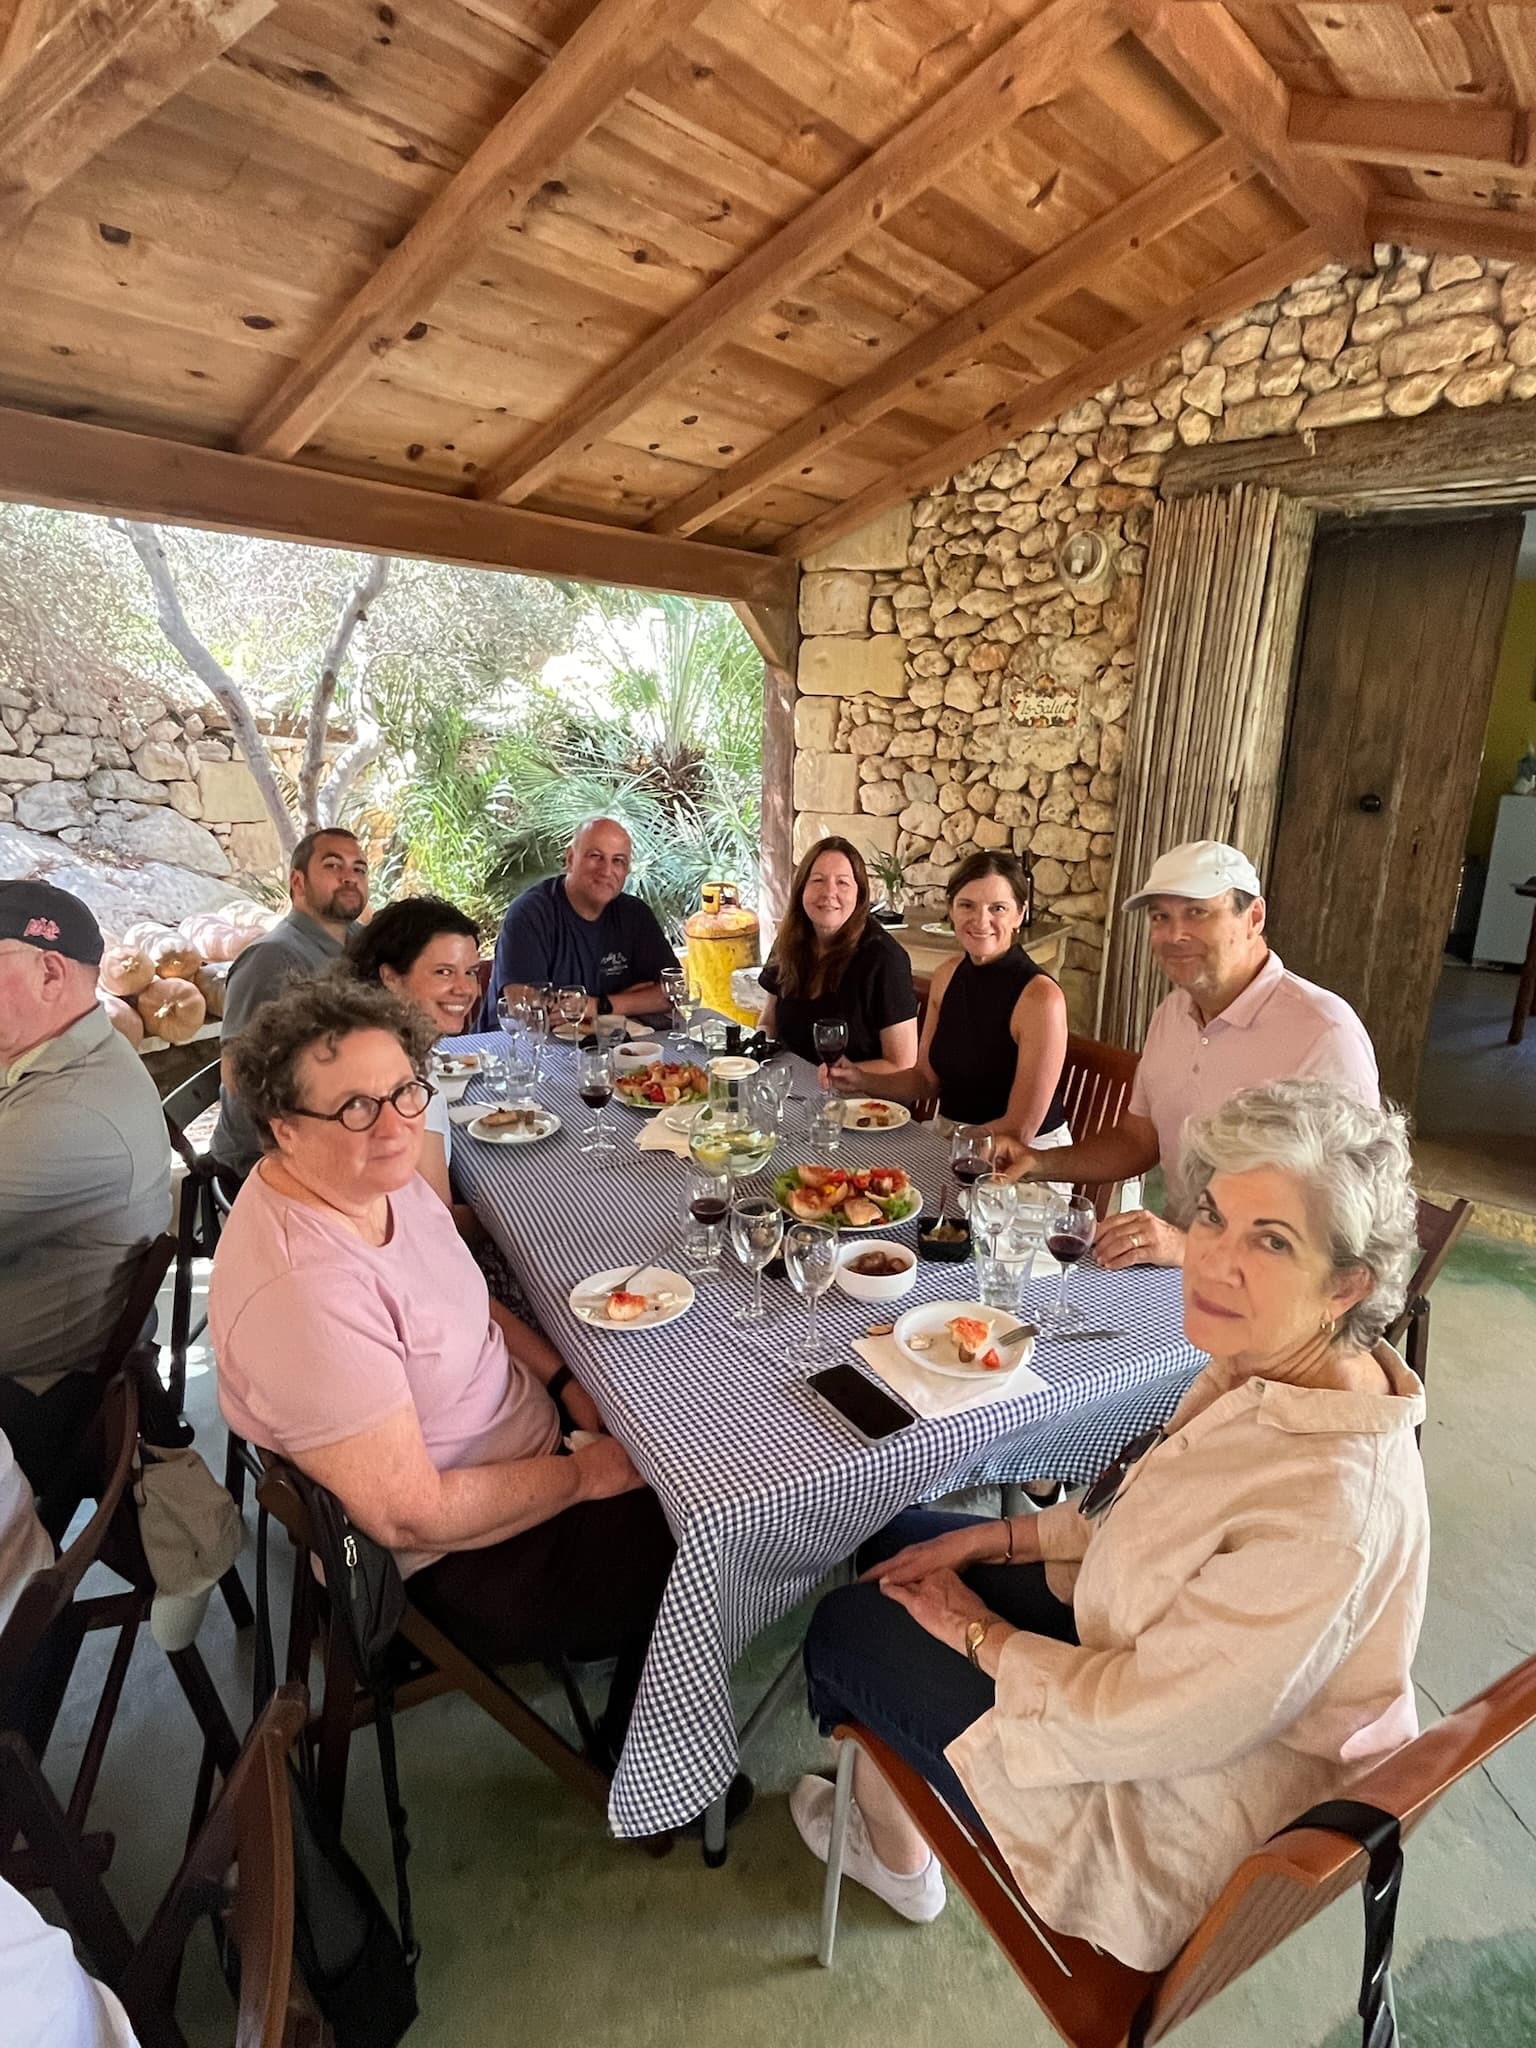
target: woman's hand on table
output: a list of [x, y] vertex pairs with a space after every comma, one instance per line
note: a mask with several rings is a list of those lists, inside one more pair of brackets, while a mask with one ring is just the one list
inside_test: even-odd
[[581, 1500], [592, 1501], [613, 1497], [642, 1487], [645, 1483], [622, 1445], [614, 1438], [603, 1435], [571, 1452], [572, 1460], [578, 1465]]
[[1002, 1562], [1008, 1543], [1008, 1525], [1002, 1521], [979, 1521], [963, 1525], [927, 1541], [909, 1546], [863, 1573], [862, 1578], [883, 1585], [915, 1585], [937, 1572], [947, 1571], [952, 1574], [976, 1564]]
[[1121, 1270], [1140, 1265], [1181, 1267], [1184, 1259], [1185, 1234], [1153, 1213], [1138, 1209], [1105, 1218], [1098, 1226], [1093, 1249], [1095, 1263], [1108, 1270]]
[[962, 1654], [966, 1653], [966, 1631], [971, 1622], [995, 1622], [999, 1632], [1004, 1626], [976, 1593], [966, 1586], [955, 1571], [946, 1568], [933, 1571], [923, 1578], [910, 1582], [881, 1581], [881, 1591], [902, 1606], [929, 1634]]

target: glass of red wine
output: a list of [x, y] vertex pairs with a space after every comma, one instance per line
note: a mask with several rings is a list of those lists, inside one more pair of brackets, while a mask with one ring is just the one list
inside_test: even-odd
[[992, 1171], [995, 1151], [995, 1135], [991, 1129], [980, 1125], [958, 1124], [952, 1133], [950, 1151], [950, 1172], [961, 1191], [959, 1206], [963, 1214], [969, 1214], [968, 1193], [975, 1183]]
[[1060, 1265], [1061, 1275], [1057, 1302], [1037, 1318], [1043, 1327], [1053, 1331], [1069, 1331], [1083, 1321], [1081, 1312], [1067, 1302], [1067, 1284], [1070, 1271], [1090, 1250], [1095, 1236], [1096, 1218], [1093, 1202], [1081, 1195], [1066, 1195], [1048, 1212], [1045, 1243], [1047, 1249]]
[[683, 1248], [686, 1274], [694, 1280], [720, 1277], [719, 1265], [722, 1235], [730, 1213], [731, 1183], [723, 1159], [718, 1166], [690, 1158], [685, 1170], [683, 1194]]
[[814, 1021], [812, 1029], [813, 1046], [819, 1062], [829, 1067], [835, 1066], [847, 1051], [849, 1040], [849, 1028], [846, 1020], [839, 1017], [827, 1017]]
[[614, 1071], [613, 1056], [610, 1049], [595, 1042], [581, 1045], [577, 1053], [577, 1086], [583, 1103], [594, 1112], [593, 1119], [581, 1136], [579, 1149], [585, 1154], [608, 1154], [617, 1150], [615, 1138], [605, 1121], [606, 1107], [613, 1093]]

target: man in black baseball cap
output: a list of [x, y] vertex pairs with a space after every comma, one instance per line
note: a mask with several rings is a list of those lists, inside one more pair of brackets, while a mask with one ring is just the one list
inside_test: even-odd
[[170, 1222], [169, 1147], [157, 1092], [134, 1048], [113, 1028], [95, 993], [104, 940], [93, 913], [77, 896], [43, 881], [0, 881], [0, 1423], [34, 1491], [43, 1493], [85, 1426], [97, 1398], [96, 1365], [128, 1295], [141, 1252]]

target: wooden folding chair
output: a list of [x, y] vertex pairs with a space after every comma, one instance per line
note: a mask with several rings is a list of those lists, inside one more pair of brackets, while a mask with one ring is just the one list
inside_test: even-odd
[[[1082, 1143], [1119, 1122], [1127, 1107], [1140, 1055], [1110, 1043], [1069, 1035], [1060, 1084], [1060, 1091], [1074, 1143]], [[1100, 1221], [1108, 1214], [1119, 1182], [1106, 1182], [1079, 1186], [1076, 1191], [1091, 1200]]]
[[[75, 1597], [82, 1578], [99, 1558], [128, 1486], [138, 1429], [137, 1391], [120, 1375], [106, 1390], [97, 1420], [108, 1468], [96, 1509], [65, 1552], [25, 1584], [0, 1634], [0, 1874], [21, 1890], [51, 1890], [105, 1971], [123, 1965], [130, 1947], [126, 1930], [98, 1882], [116, 1846], [110, 1833], [85, 1834], [84, 1825], [145, 1608], [134, 1593], [82, 1601]], [[96, 1628], [116, 1627], [119, 1632], [66, 1808], [59, 1802], [43, 1774], [43, 1761], [85, 1634]]]
[[[975, 1838], [931, 1787], [872, 1733], [854, 1725], [837, 1729], [843, 1739], [817, 1960], [830, 1966], [835, 1939], [842, 1848], [856, 1747], [869, 1756], [1007, 1957], [1059, 2037], [1073, 2048], [1151, 2048], [1341, 1895], [1371, 1877], [1371, 1857], [1354, 1837], [1313, 1821], [1281, 1831], [1242, 1862], [1174, 1960], [1161, 1972], [1140, 1973], [1086, 1942], [1052, 1930], [1035, 1914], [990, 1837]], [[1339, 1797], [1395, 1818], [1405, 1837], [1454, 1784], [1536, 1720], [1536, 1657], [1532, 1657], [1342, 1790]], [[1390, 2007], [1390, 1949], [1378, 1982]]]
[[[360, 1681], [343, 1622], [330, 1605], [312, 1567], [313, 1541], [307, 1509], [293, 1481], [291, 1466], [271, 1452], [262, 1452], [258, 1502], [288, 1533], [295, 1551], [286, 1670], [289, 1679], [306, 1683], [315, 1649], [321, 1652], [324, 1677], [320, 1703], [305, 1732], [315, 1751], [317, 1793], [324, 1810], [340, 1827], [352, 1733], [374, 1720], [374, 1696]], [[455, 1643], [408, 1599], [399, 1634], [410, 1664], [394, 1694], [397, 1712], [446, 1692], [464, 1692], [552, 1772], [604, 1812], [611, 1778], [596, 1758], [599, 1745], [588, 1711], [568, 1665], [563, 1660], [550, 1666], [562, 1683], [578, 1733], [580, 1748], [571, 1743], [491, 1670]]]
[[1429, 1294], [1471, 1218], [1472, 1204], [1467, 1198], [1457, 1198], [1448, 1210], [1420, 1197], [1417, 1206], [1417, 1234], [1421, 1256], [1408, 1285], [1404, 1311], [1387, 1333], [1388, 1340], [1401, 1350], [1408, 1364], [1422, 1382], [1426, 1381], [1429, 1350], [1430, 1305]]
[[288, 1754], [305, 1726], [308, 1702], [301, 1685], [279, 1687], [255, 1721], [219, 1796], [123, 1973], [118, 1990], [144, 2048], [185, 2048], [174, 2018], [176, 1985], [186, 1941], [213, 1901], [226, 1898], [231, 1865], [238, 1871], [227, 1924], [241, 1960], [236, 2048], [296, 2048], [299, 2041], [321, 2042], [322, 2025], [294, 1968], [295, 1880]]

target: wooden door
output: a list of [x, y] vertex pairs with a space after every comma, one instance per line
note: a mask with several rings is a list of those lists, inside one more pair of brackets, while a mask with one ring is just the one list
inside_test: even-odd
[[1385, 1096], [1411, 1106], [1454, 901], [1522, 528], [1519, 514], [1442, 523], [1345, 528], [1318, 536], [1293, 702], [1268, 898], [1271, 936], [1288, 967], [1344, 996], [1359, 1012], [1375, 1044]]

